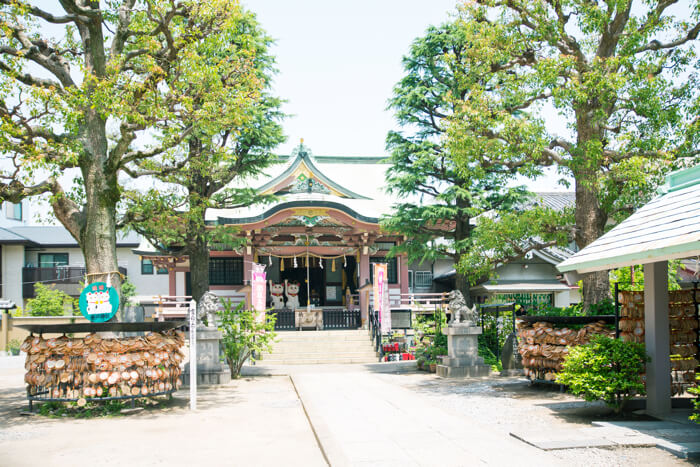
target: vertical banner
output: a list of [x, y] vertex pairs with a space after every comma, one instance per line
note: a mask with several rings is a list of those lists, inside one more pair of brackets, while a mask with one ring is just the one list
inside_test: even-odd
[[252, 290], [251, 294], [252, 304], [252, 308], [259, 313], [256, 318], [260, 321], [264, 321], [264, 314], [266, 307], [266, 285], [267, 287], [266, 279], [265, 266], [261, 264], [253, 263], [252, 268], [252, 275], [251, 286]]
[[189, 307], [189, 344], [190, 392], [190, 410], [197, 410], [197, 354], [196, 335], [197, 305], [195, 300], [191, 300]]
[[372, 266], [374, 267], [374, 280], [373, 284], [374, 300], [374, 308], [378, 313], [382, 333], [387, 333], [391, 331], [391, 320], [389, 304], [389, 296], [387, 276], [387, 264], [376, 263]]

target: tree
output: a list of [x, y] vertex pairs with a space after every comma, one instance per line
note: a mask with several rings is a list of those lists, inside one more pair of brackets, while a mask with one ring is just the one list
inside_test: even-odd
[[[56, 217], [77, 241], [83, 251], [90, 281], [107, 279], [103, 273], [117, 271], [116, 242], [117, 208], [122, 192], [119, 176], [130, 167], [157, 155], [166, 154], [181, 143], [193, 130], [192, 126], [182, 125], [177, 116], [190, 102], [169, 85], [179, 79], [195, 80], [210, 73], [206, 66], [191, 70], [177, 65], [187, 58], [191, 63], [201, 50], [198, 46], [202, 39], [219, 30], [241, 12], [238, 3], [227, 0], [208, 1], [126, 0], [100, 3], [84, 0], [61, 0], [62, 14], [55, 14], [21, 0], [0, 0], [0, 150], [5, 161], [1, 175], [0, 198], [14, 202], [28, 196], [47, 194]], [[48, 25], [65, 25], [65, 36], [58, 38], [51, 37]], [[75, 176], [74, 187], [66, 189], [60, 178], [67, 171]], [[119, 292], [121, 279], [113, 274], [111, 282]], [[201, 116], [205, 119], [208, 108], [202, 108]], [[197, 91], [203, 94], [207, 90], [201, 86]]]
[[[698, 95], [697, 76], [690, 68], [697, 65], [694, 44], [700, 32], [700, 6], [695, 1], [687, 15], [674, 16], [669, 12], [674, 0], [644, 3], [627, 0], [612, 2], [591, 2], [579, 0], [549, 0], [519, 1], [477, 0], [462, 7], [459, 23], [464, 34], [481, 44], [480, 52], [494, 77], [500, 77], [499, 93], [509, 96], [510, 105], [522, 111], [523, 127], [477, 128], [478, 133], [496, 142], [516, 144], [520, 141], [531, 141], [537, 144], [529, 150], [540, 164], [558, 164], [559, 170], [575, 179], [576, 206], [575, 213], [576, 243], [581, 249], [603, 234], [609, 220], [619, 221], [648, 199], [665, 170], [689, 162], [698, 155]], [[583, 293], [586, 306], [606, 298], [610, 292], [607, 272], [586, 274], [583, 279]], [[569, 134], [555, 134], [543, 125], [538, 126], [545, 104], [553, 106], [568, 124]], [[479, 102], [470, 96], [465, 101], [465, 112], [479, 112]]]
[[[497, 251], [486, 244], [492, 224], [486, 222], [482, 228], [477, 218], [497, 218], [522, 214], [524, 205], [530, 198], [523, 187], [513, 185], [517, 174], [534, 175], [536, 169], [530, 161], [524, 144], [496, 143], [476, 132], [456, 131], [458, 118], [467, 119], [462, 109], [464, 100], [477, 99], [478, 95], [468, 95], [476, 83], [482, 86], [494, 85], [482, 81], [482, 63], [472, 57], [480, 47], [478, 38], [470, 37], [456, 23], [447, 23], [439, 27], [430, 27], [424, 36], [415, 40], [403, 62], [406, 74], [395, 87], [390, 106], [405, 132], [391, 131], [387, 138], [387, 147], [391, 154], [387, 188], [406, 201], [397, 204], [391, 216], [383, 219], [383, 229], [403, 234], [406, 240], [394, 252], [406, 252], [411, 260], [433, 259], [442, 256], [452, 257], [457, 265], [456, 285], [470, 305], [469, 283], [489, 273], [495, 265], [512, 257], [519, 257], [531, 250], [561, 241], [561, 237], [543, 239], [546, 230], [530, 229], [518, 238], [508, 238], [512, 248], [503, 247], [497, 255], [482, 254]], [[487, 128], [499, 125], [521, 125], [517, 115], [507, 102], [496, 103], [495, 98], [490, 101], [494, 106], [492, 114], [474, 115], [471, 123]], [[542, 214], [554, 215], [544, 208], [538, 207]], [[536, 227], [532, 224], [521, 223], [525, 226]]]
[[[231, 227], [206, 224], [205, 211], [210, 208], [231, 209], [269, 200], [259, 195], [252, 187], [235, 188], [230, 184], [253, 178], [274, 160], [270, 150], [283, 140], [280, 118], [280, 100], [269, 95], [273, 61], [267, 50], [271, 41], [263, 32], [251, 13], [242, 13], [223, 29], [209, 36], [199, 44], [195, 61], [185, 60], [179, 65], [184, 68], [210, 70], [194, 83], [186, 72], [168, 85], [190, 102], [189, 107], [175, 117], [179, 126], [192, 129], [177, 151], [163, 158], [152, 158], [138, 162], [130, 175], [152, 175], [165, 184], [146, 193], [136, 190], [127, 193], [129, 204], [126, 219], [131, 227], [151, 240], [153, 244], [170, 252], [189, 256], [193, 297], [197, 302], [209, 288], [209, 247], [220, 242], [236, 248], [246, 241]], [[206, 95], [200, 92], [201, 87], [206, 88]]]
[[219, 328], [223, 334], [221, 341], [224, 357], [230, 368], [232, 378], [239, 378], [242, 367], [249, 358], [253, 361], [260, 359], [261, 352], [271, 351], [276, 334], [273, 327], [277, 316], [263, 313], [262, 320], [258, 311], [244, 309], [244, 303], [240, 303], [235, 307], [230, 300], [222, 300], [223, 309], [217, 312], [220, 321]]

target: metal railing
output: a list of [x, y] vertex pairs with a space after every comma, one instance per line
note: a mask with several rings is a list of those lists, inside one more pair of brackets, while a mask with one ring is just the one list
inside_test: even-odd
[[361, 318], [359, 310], [353, 310], [351, 311], [345, 308], [323, 308], [323, 329], [357, 329], [361, 327]]
[[383, 356], [382, 339], [381, 327], [379, 321], [378, 313], [377, 313], [370, 307], [368, 314], [369, 330], [370, 336], [376, 352], [378, 353], [380, 361]]
[[295, 330], [296, 326], [295, 317], [295, 312], [290, 309], [283, 309], [279, 310], [272, 310], [267, 313], [276, 317], [274, 328], [275, 331]]
[[[85, 280], [86, 268], [82, 266], [57, 266], [53, 267], [26, 267], [22, 268], [22, 284], [23, 298], [35, 298], [35, 291], [34, 287], [36, 283], [53, 284], [59, 286], [58, 288], [69, 295], [75, 296], [79, 295], [82, 289], [82, 284]], [[123, 267], [119, 267], [119, 271], [125, 276], [127, 275], [127, 269]]]
[[502, 345], [509, 334], [515, 334], [516, 328], [515, 319], [516, 321], [515, 302], [509, 303], [479, 305], [479, 318], [482, 329], [482, 338], [485, 344], [499, 360], [500, 358]]

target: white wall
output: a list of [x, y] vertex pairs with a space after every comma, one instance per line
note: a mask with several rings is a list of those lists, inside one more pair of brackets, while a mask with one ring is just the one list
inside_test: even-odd
[[28, 221], [30, 218], [29, 201], [28, 203], [26, 199], [21, 202], [22, 206], [22, 219], [18, 220], [16, 219], [12, 219], [7, 217], [6, 212], [8, 202], [0, 202], [0, 227], [13, 227], [27, 225]]
[[512, 281], [530, 281], [539, 280], [550, 281], [555, 280], [559, 273], [554, 266], [548, 263], [533, 260], [514, 263], [509, 263], [496, 269], [497, 280]]
[[22, 268], [24, 264], [24, 245], [2, 245], [2, 297], [11, 300], [19, 307], [23, 307], [22, 288]]
[[[186, 284], [185, 285], [186, 273], [184, 272], [176, 272], [176, 291], [175, 296], [186, 296], [185, 291], [186, 292], [185, 288]], [[166, 289], [165, 294], [168, 294], [168, 291]], [[163, 276], [166, 277], [168, 276]]]
[[[129, 279], [136, 287], [136, 295], [140, 295], [149, 296], [162, 294], [167, 296], [169, 283], [167, 274], [157, 274], [154, 267], [154, 273], [150, 275], [146, 274], [141, 274], [141, 261], [139, 256], [133, 253], [131, 247], [119, 247], [117, 250], [117, 257], [118, 265], [127, 269], [127, 274]], [[38, 257], [40, 253], [68, 253], [69, 257], [69, 266], [80, 267], [85, 267], [85, 263], [83, 254], [79, 247], [65, 247], [63, 248], [48, 248], [38, 251], [36, 250], [26, 251], [19, 267], [30, 264], [35, 267], [38, 267]]]

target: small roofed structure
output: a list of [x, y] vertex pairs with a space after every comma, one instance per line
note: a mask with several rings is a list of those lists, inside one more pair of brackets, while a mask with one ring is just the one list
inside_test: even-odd
[[667, 176], [666, 184], [660, 188], [658, 196], [641, 208], [628, 218], [575, 255], [559, 264], [556, 268], [565, 273], [585, 273], [641, 264], [644, 265], [645, 347], [651, 358], [646, 370], [647, 412], [660, 417], [671, 411], [669, 305], [668, 282], [668, 260], [691, 257], [700, 255], [700, 165], [692, 168], [675, 172]]

